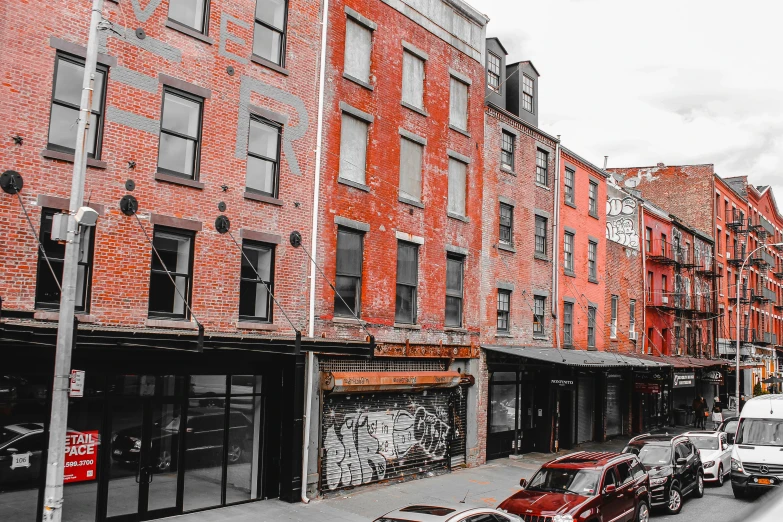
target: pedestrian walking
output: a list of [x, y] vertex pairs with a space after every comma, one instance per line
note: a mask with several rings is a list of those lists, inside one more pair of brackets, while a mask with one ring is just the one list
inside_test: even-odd
[[705, 416], [706, 410], [706, 405], [704, 401], [703, 397], [697, 397], [694, 401], [695, 416], [696, 424], [696, 428], [704, 429]]
[[722, 413], [722, 409], [720, 405], [720, 399], [716, 396], [714, 403], [712, 411], [712, 415], [713, 429], [717, 430], [719, 426], [723, 419]]
[[701, 405], [700, 397], [696, 396], [692, 402], [693, 422], [693, 426], [697, 428], [699, 427], [699, 415], [698, 411]]

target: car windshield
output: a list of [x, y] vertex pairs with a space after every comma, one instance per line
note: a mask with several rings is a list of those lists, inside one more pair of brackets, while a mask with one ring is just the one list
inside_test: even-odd
[[715, 450], [719, 449], [718, 439], [717, 437], [701, 436], [695, 436], [689, 435], [690, 441], [700, 450]]
[[737, 432], [736, 443], [743, 444], [783, 447], [783, 419], [760, 419], [744, 418], [740, 422]]
[[641, 445], [630, 445], [623, 451], [626, 453], [631, 453], [638, 456], [643, 465], [648, 466], [658, 466], [671, 464], [671, 446]]
[[569, 493], [581, 495], [595, 495], [597, 489], [600, 476], [598, 472], [591, 470], [563, 469], [558, 468], [541, 468], [531, 480], [526, 489], [531, 490], [562, 493]]
[[19, 432], [12, 430], [7, 427], [2, 427], [0, 430], [0, 446], [1, 446], [15, 439], [20, 436]]

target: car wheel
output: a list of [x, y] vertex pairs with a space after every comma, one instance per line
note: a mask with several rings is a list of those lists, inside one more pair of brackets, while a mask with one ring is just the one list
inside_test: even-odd
[[666, 506], [667, 510], [670, 514], [677, 514], [681, 511], [682, 505], [682, 496], [680, 488], [676, 485], [672, 485], [670, 489], [668, 502]]
[[635, 522], [649, 522], [650, 517], [650, 513], [648, 505], [645, 501], [640, 501], [637, 507]]
[[241, 459], [243, 452], [241, 444], [237, 443], [232, 443], [229, 448], [228, 457], [229, 462], [234, 463], [238, 462]]
[[725, 479], [723, 469], [721, 464], [718, 469], [717, 482], [718, 487], [722, 487], [724, 484]]
[[741, 499], [745, 498], [746, 494], [746, 492], [745, 488], [734, 486], [736, 485], [732, 484], [732, 489], [735, 499]]
[[694, 498], [702, 498], [704, 495], [704, 490], [705, 490], [703, 473], [698, 473], [697, 478], [697, 482], [696, 487], [694, 490]]

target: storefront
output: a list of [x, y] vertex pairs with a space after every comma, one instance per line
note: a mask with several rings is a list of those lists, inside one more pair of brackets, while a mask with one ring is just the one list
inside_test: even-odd
[[606, 426], [605, 429], [606, 437], [610, 438], [623, 435], [625, 431], [625, 421], [626, 415], [623, 414], [627, 411], [627, 404], [624, 381], [625, 374], [614, 371], [606, 374], [605, 417]]
[[637, 371], [633, 373], [632, 426], [633, 433], [644, 433], [664, 426], [669, 416], [669, 398], [671, 385], [668, 371]]

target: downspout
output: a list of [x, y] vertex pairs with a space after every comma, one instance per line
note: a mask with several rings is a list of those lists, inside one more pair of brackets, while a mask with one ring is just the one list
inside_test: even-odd
[[560, 179], [561, 149], [558, 135], [558, 142], [556, 142], [555, 165], [555, 170], [554, 213], [554, 228], [553, 235], [555, 239], [553, 242], [553, 283], [552, 314], [554, 325], [556, 348], [560, 349], [561, 345], [559, 331], [559, 280], [558, 276], [559, 272], [559, 260], [558, 247], [560, 243], [560, 237], [559, 233], [560, 225], [559, 221], [560, 217], [560, 205], [559, 201], [560, 193]]
[[[323, 0], [322, 25], [320, 57], [319, 89], [318, 100], [317, 146], [315, 152], [315, 170], [312, 215], [311, 249], [313, 261], [311, 262], [310, 277], [310, 293], [308, 335], [311, 339], [314, 336], [316, 277], [317, 241], [321, 163], [323, 139], [323, 121], [325, 90], [326, 58], [329, 6], [329, 0]], [[315, 357], [312, 349], [308, 354], [306, 369], [306, 390], [304, 420], [304, 441], [302, 453], [301, 492], [301, 501], [306, 504], [311, 501], [307, 496], [307, 482], [309, 462], [310, 429], [313, 387], [313, 377]]]
[[[642, 265], [643, 271], [642, 275], [643, 283], [642, 307], [643, 313], [643, 337], [650, 346], [653, 346], [647, 335], [647, 329], [646, 325], [647, 313], [647, 299], [648, 293], [647, 282], [646, 259], [646, 230], [644, 215], [644, 204], [639, 204], [641, 224], [640, 237], [645, 238], [641, 241], [640, 248], [642, 256]], [[645, 353], [643, 342], [641, 353]]]

